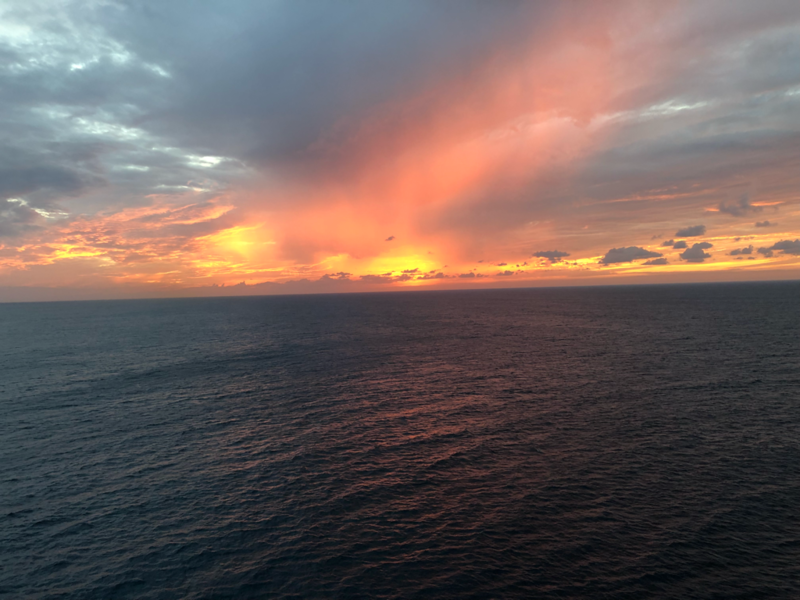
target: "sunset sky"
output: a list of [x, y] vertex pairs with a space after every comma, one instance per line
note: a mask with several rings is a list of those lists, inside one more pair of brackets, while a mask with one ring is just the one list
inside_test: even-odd
[[800, 2], [751, 0], [562, 2], [190, 1], [0, 1], [0, 301], [129, 297], [780, 279], [800, 278]]

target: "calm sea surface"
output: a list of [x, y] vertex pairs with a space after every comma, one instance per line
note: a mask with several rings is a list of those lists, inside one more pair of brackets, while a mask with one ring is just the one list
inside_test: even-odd
[[800, 598], [800, 283], [742, 284], [25, 304], [0, 305], [0, 598], [542, 598], [577, 599]]

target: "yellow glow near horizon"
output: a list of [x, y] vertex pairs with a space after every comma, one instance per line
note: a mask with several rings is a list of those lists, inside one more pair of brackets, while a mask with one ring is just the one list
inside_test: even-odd
[[214, 249], [229, 253], [235, 253], [245, 258], [252, 259], [258, 255], [264, 253], [265, 248], [276, 243], [269, 239], [263, 223], [251, 225], [238, 225], [221, 231], [201, 239]]

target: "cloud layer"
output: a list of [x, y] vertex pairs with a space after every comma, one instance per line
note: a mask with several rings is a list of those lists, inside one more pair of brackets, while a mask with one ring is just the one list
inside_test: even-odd
[[[98, 286], [161, 290], [247, 283], [310, 281], [308, 290], [349, 281], [356, 286], [465, 285], [640, 275], [649, 270], [666, 279], [694, 269], [727, 270], [734, 279], [772, 269], [782, 276], [800, 273], [793, 240], [800, 234], [800, 12], [792, 1], [711, 0], [707, 2], [501, 3], [462, 2], [342, 3], [236, 0], [223, 5], [179, 0], [163, 3], [46, 1], [0, 6], [0, 286]], [[752, 240], [753, 262], [733, 262], [740, 238]]]

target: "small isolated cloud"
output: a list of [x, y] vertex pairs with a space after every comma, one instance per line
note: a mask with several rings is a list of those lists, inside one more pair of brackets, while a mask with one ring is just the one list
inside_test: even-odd
[[503, 262], [499, 263], [496, 265], [500, 267], [504, 266], [507, 266], [507, 263]]
[[764, 220], [766, 221], [760, 221], [755, 223], [755, 226], [760, 228], [761, 227], [768, 227], [777, 225], [777, 223], [772, 223], [768, 220]]
[[767, 248], [759, 248], [758, 252], [768, 257], [773, 256], [773, 251], [779, 251], [784, 254], [800, 256], [800, 239], [794, 240], [783, 240], [778, 242]]
[[759, 206], [755, 206], [750, 203], [749, 197], [745, 194], [740, 197], [738, 202], [729, 204], [724, 202], [720, 203], [718, 207], [719, 212], [728, 214], [735, 217], [739, 217], [747, 215], [748, 213], [759, 212], [763, 210], [763, 207]]
[[674, 249], [684, 249], [688, 247], [686, 241], [682, 240], [674, 243], [673, 246]]
[[745, 248], [735, 249], [730, 252], [730, 256], [747, 255], [751, 255], [754, 249], [755, 248], [751, 245]]
[[644, 262], [643, 265], [658, 266], [663, 265], [667, 265], [669, 261], [665, 258], [659, 258], [657, 259], [649, 260]]
[[458, 275], [459, 278], [472, 278], [476, 277], [475, 273], [471, 272], [467, 273], [463, 273]]
[[629, 247], [613, 248], [609, 250], [605, 256], [601, 259], [600, 263], [606, 265], [611, 264], [631, 262], [640, 259], [645, 259], [663, 257], [661, 253], [650, 251], [643, 248], [633, 246]]
[[402, 273], [405, 274], [413, 274], [418, 272], [420, 270], [417, 268], [413, 268], [415, 269], [403, 270]]
[[555, 262], [559, 262], [561, 259], [570, 255], [569, 253], [556, 250], [549, 250], [547, 251], [540, 251], [533, 253], [533, 257], [543, 258], [548, 259], [551, 263]]
[[672, 247], [675, 243], [676, 242], [672, 239], [668, 240], [666, 240], [661, 243], [660, 246], [665, 247]]
[[514, 275], [514, 272], [510, 270], [504, 270], [506, 271], [499, 272], [498, 271], [497, 276], [510, 276]]
[[394, 237], [396, 236], [392, 235], [385, 239], [386, 242], [388, 242], [392, 241], [396, 238]]
[[675, 234], [676, 237], [695, 237], [703, 235], [706, 233], [706, 225], [697, 225], [695, 226], [688, 227], [678, 230]]
[[704, 250], [712, 247], [712, 244], [705, 242], [695, 244], [690, 248], [681, 253], [679, 257], [688, 262], [699, 263], [704, 262], [704, 260], [711, 257], [711, 254], [705, 252]]

